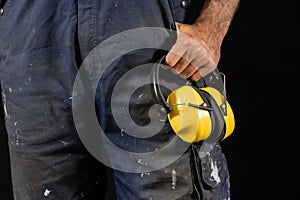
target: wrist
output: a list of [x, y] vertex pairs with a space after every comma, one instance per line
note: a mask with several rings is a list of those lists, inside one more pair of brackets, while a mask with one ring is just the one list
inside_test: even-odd
[[225, 36], [228, 30], [228, 24], [214, 24], [209, 20], [204, 20], [198, 19], [194, 24], [195, 29], [198, 33], [199, 37], [201, 34], [201, 38], [207, 43], [212, 46], [220, 48], [220, 47]]

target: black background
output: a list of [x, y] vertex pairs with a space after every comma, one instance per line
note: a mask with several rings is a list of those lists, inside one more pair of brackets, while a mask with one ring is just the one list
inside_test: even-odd
[[[231, 186], [232, 200], [263, 199], [295, 199], [299, 185], [300, 158], [297, 154], [300, 143], [298, 139], [299, 109], [300, 104], [297, 89], [299, 73], [296, 69], [300, 65], [296, 62], [297, 58], [296, 28], [299, 23], [295, 5], [290, 2], [286, 4], [269, 0], [251, 1], [242, 0], [222, 47], [222, 56], [218, 69], [226, 74], [228, 99], [235, 113], [236, 125], [234, 133], [221, 144], [226, 155], [231, 176]], [[7, 143], [7, 138], [4, 127], [3, 110], [0, 111], [0, 198], [4, 200], [12, 200], [9, 166], [9, 157]]]

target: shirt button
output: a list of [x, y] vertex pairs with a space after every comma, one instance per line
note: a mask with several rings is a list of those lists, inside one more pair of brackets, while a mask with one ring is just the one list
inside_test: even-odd
[[182, 8], [187, 8], [188, 4], [188, 1], [186, 0], [182, 0], [181, 5]]
[[0, 16], [2, 16], [4, 12], [4, 9], [2, 8], [0, 8]]

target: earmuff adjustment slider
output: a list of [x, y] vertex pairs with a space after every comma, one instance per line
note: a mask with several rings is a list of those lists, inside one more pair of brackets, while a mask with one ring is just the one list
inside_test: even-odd
[[205, 110], [212, 111], [213, 111], [213, 108], [207, 107], [202, 105], [198, 105], [190, 103], [187, 104], [187, 105], [192, 107]]
[[213, 111], [213, 108], [208, 107], [204, 105], [205, 104], [200, 105], [189, 103], [177, 103], [179, 104], [174, 104], [170, 105], [170, 108], [177, 106], [179, 106], [183, 105], [193, 107], [199, 109], [201, 109], [209, 111]]

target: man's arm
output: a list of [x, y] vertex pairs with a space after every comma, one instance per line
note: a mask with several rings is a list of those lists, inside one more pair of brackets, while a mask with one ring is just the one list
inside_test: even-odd
[[174, 72], [180, 74], [185, 78], [190, 78], [195, 81], [197, 81], [215, 69], [220, 59], [221, 53], [221, 46], [224, 38], [228, 30], [238, 7], [240, 0], [205, 0], [203, 8], [195, 23], [191, 25], [186, 24], [176, 23], [177, 29], [179, 33], [177, 41], [171, 49], [166, 58], [166, 64], [173, 68]]

